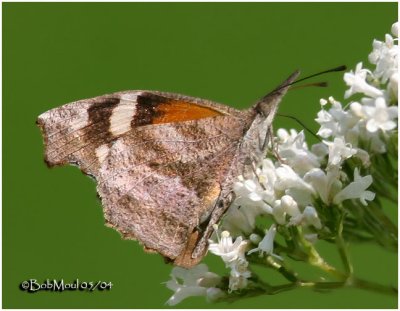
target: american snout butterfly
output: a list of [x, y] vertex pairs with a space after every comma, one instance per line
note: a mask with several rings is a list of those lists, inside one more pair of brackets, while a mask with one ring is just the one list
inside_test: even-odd
[[126, 91], [73, 102], [46, 112], [38, 116], [37, 123], [43, 134], [45, 145], [45, 161], [49, 167], [63, 165], [69, 163], [78, 165], [81, 171], [97, 180], [97, 190], [103, 205], [106, 224], [120, 232], [123, 238], [139, 240], [148, 251], [156, 251], [175, 264], [184, 267], [190, 267], [198, 263], [206, 253], [208, 239], [213, 231], [213, 225], [218, 223], [233, 199], [232, 186], [237, 176], [243, 173], [247, 166], [258, 162], [263, 158], [272, 129], [272, 124], [279, 102], [300, 73], [296, 71], [279, 86], [247, 110], [239, 110], [207, 100], [177, 94], [154, 91]]

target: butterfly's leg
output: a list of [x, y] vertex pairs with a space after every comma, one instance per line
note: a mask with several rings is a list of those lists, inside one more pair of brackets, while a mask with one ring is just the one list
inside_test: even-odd
[[251, 166], [255, 177], [257, 178], [257, 181], [260, 186], [263, 190], [267, 190], [266, 189], [265, 185], [261, 182], [259, 174], [257, 172], [257, 168], [254, 162], [253, 162]]
[[[263, 144], [262, 148], [264, 148], [261, 150], [267, 150], [267, 149], [271, 150], [272, 153], [275, 158], [281, 163], [285, 163], [285, 162], [280, 156], [278, 150], [278, 146], [275, 142], [273, 134], [273, 127], [271, 123], [266, 133], [266, 137]], [[270, 148], [268, 148], [268, 144], [270, 143]]]

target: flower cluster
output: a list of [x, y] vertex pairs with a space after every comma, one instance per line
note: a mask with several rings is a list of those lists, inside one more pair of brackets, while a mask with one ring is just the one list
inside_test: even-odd
[[192, 296], [206, 296], [211, 301], [215, 300], [223, 296], [224, 294], [221, 290], [215, 287], [221, 281], [221, 277], [214, 273], [208, 271], [208, 267], [204, 264], [200, 264], [189, 270], [179, 267], [174, 267], [171, 274], [171, 279], [166, 284], [167, 287], [175, 292], [166, 303], [170, 305], [176, 305], [186, 298]]
[[[273, 260], [275, 267], [285, 264], [284, 254], [294, 257], [306, 258], [315, 264], [321, 264], [322, 260], [313, 260], [309, 258], [319, 258], [314, 250], [310, 252], [310, 245], [318, 239], [333, 240], [347, 229], [343, 219], [352, 213], [350, 205], [367, 208], [378, 194], [382, 194], [373, 181], [377, 178], [378, 171], [385, 171], [380, 165], [391, 165], [382, 159], [393, 147], [397, 147], [397, 139], [392, 139], [397, 135], [398, 95], [398, 22], [392, 26], [393, 36], [387, 34], [384, 42], [374, 40], [369, 60], [375, 66], [374, 70], [365, 69], [361, 63], [357, 64], [355, 70], [344, 74], [344, 80], [349, 88], [344, 95], [346, 99], [356, 94], [358, 99], [344, 105], [332, 97], [320, 100], [321, 108], [315, 120], [321, 126], [317, 134], [322, 141], [309, 147], [303, 131], [279, 129], [271, 147], [271, 157], [263, 160], [253, 173], [246, 176], [239, 176], [233, 188], [236, 198], [227, 212], [221, 227], [221, 238], [216, 227], [216, 242], [210, 240], [209, 251], [223, 260], [230, 272], [228, 286], [217, 285], [221, 280], [201, 265], [185, 273], [179, 268], [174, 268], [173, 279], [167, 286], [176, 291], [168, 302], [174, 304], [191, 295], [202, 295], [219, 297], [248, 288], [253, 276], [249, 268], [255, 253], [261, 258]], [[279, 234], [289, 247], [279, 249], [274, 253], [275, 236]], [[187, 280], [183, 275], [183, 285], [177, 285], [174, 274], [192, 274]], [[291, 246], [296, 239], [305, 247], [302, 252], [308, 256], [301, 257], [299, 249]], [[256, 223], [258, 218], [263, 218], [270, 222], [269, 229]], [[352, 228], [353, 233], [362, 229]], [[390, 172], [394, 168], [390, 167], [385, 169]], [[228, 288], [224, 293], [220, 288]]]
[[215, 226], [218, 241], [219, 242], [215, 243], [211, 240], [209, 246], [209, 251], [214, 254], [221, 257], [227, 267], [231, 270], [230, 274], [229, 283], [229, 287], [230, 291], [237, 290], [241, 288], [245, 288], [247, 285], [247, 279], [252, 275], [248, 269], [248, 263], [245, 257], [245, 253], [247, 242], [243, 240], [241, 236], [237, 237], [234, 243], [228, 231], [223, 231], [221, 234], [221, 238], [218, 237], [218, 226]]

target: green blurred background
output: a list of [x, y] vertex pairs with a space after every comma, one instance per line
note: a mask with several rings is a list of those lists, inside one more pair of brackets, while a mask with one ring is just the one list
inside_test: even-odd
[[[123, 241], [117, 232], [105, 227], [100, 203], [96, 196], [94, 182], [72, 166], [48, 170], [43, 161], [43, 143], [34, 119], [42, 112], [72, 101], [126, 89], [152, 89], [179, 93], [210, 99], [240, 108], [247, 107], [278, 84], [296, 69], [301, 69], [304, 75], [343, 64], [353, 69], [358, 61], [366, 63], [373, 39], [383, 39], [397, 17], [397, 3], [223, 3], [91, 3], [3, 3], [3, 308], [163, 308], [171, 293], [162, 283], [168, 280], [171, 269], [158, 255], [145, 253], [136, 241]], [[345, 289], [323, 294], [304, 289], [272, 296], [257, 297], [228, 304], [208, 304], [203, 297], [187, 299], [177, 307], [191, 308], [396, 308], [396, 298], [355, 290]], [[341, 72], [316, 79], [329, 82], [329, 88], [308, 88], [292, 91], [284, 99], [279, 112], [298, 117], [315, 131], [319, 128], [314, 121], [321, 97], [333, 96], [341, 101], [345, 88]], [[351, 254], [358, 276], [386, 284], [397, 284], [397, 256], [373, 246], [351, 245]], [[59, 293], [45, 292], [30, 294], [19, 290], [19, 283], [30, 278], [93, 281], [98, 280], [111, 281], [114, 285], [111, 291], [89, 293], [76, 291]], [[222, 274], [226, 271], [220, 259], [210, 255], [205, 260], [213, 271]], [[340, 265], [337, 255], [321, 242], [322, 251], [330, 262]], [[300, 128], [297, 124], [288, 119], [277, 118], [275, 127]], [[266, 278], [274, 285], [281, 281], [272, 271], [267, 271]], [[397, 222], [397, 207], [387, 205], [388, 212]]]

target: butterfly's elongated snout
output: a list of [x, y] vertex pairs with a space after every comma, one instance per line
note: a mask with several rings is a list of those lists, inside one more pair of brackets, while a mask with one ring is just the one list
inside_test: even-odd
[[294, 71], [287, 79], [271, 92], [270, 92], [259, 100], [253, 107], [256, 111], [272, 121], [274, 117], [279, 103], [290, 87], [300, 74], [299, 70]]

